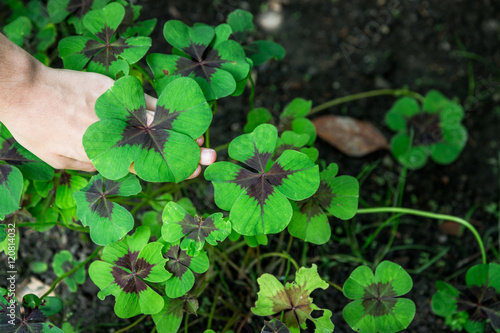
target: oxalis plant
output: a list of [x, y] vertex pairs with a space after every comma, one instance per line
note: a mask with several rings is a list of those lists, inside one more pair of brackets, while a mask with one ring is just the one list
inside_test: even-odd
[[[190, 26], [173, 19], [164, 24], [165, 49], [170, 45], [173, 54], [148, 53], [156, 20], [138, 21], [141, 7], [124, 1], [87, 1], [49, 0], [46, 10], [35, 2], [9, 2], [14, 14], [2, 31], [18, 44], [27, 48], [48, 64], [52, 61], [45, 51], [59, 38], [58, 50], [65, 68], [102, 73], [117, 81], [97, 100], [95, 108], [99, 121], [90, 126], [82, 139], [85, 150], [98, 172], [92, 174], [67, 170], [54, 170], [16, 142], [4, 125], [0, 129], [0, 247], [13, 262], [21, 245], [19, 228], [28, 227], [43, 233], [56, 226], [87, 235], [97, 246], [91, 254], [79, 261], [66, 249], [54, 256], [52, 266], [57, 278], [44, 295], [29, 294], [18, 300], [9, 285], [0, 289], [0, 332], [71, 332], [87, 330], [63, 320], [60, 329], [50, 321], [65, 309], [62, 300], [48, 295], [64, 282], [70, 292], [77, 292], [88, 276], [99, 289], [98, 298], [114, 297], [114, 313], [121, 318], [135, 317], [132, 323], [116, 332], [148, 330], [167, 333], [179, 331], [183, 321], [186, 333], [195, 324], [207, 333], [240, 331], [252, 314], [252, 332], [333, 332], [332, 309], [313, 300], [331, 286], [348, 299], [341, 315], [356, 332], [399, 332], [409, 327], [417, 310], [413, 300], [403, 297], [412, 290], [412, 279], [402, 266], [381, 258], [372, 262], [362, 259], [344, 282], [331, 282], [316, 264], [307, 265], [307, 245], [321, 245], [332, 241], [332, 226], [361, 214], [393, 214], [384, 225], [399, 219], [404, 214], [456, 222], [470, 229], [478, 243], [483, 263], [468, 269], [465, 288], [458, 289], [440, 281], [431, 305], [438, 316], [460, 315], [468, 332], [483, 332], [486, 321], [499, 332], [499, 266], [488, 262], [481, 237], [472, 225], [463, 218], [399, 207], [358, 208], [359, 179], [343, 174], [336, 163], [326, 164], [315, 146], [316, 130], [309, 117], [329, 107], [361, 98], [390, 95], [398, 98], [385, 117], [388, 127], [397, 132], [391, 143], [392, 154], [402, 165], [401, 180], [409, 169], [420, 169], [430, 158], [441, 165], [454, 162], [466, 144], [467, 132], [461, 123], [463, 108], [435, 90], [425, 96], [406, 90], [379, 90], [347, 96], [313, 107], [312, 102], [301, 98], [292, 99], [278, 117], [262, 107], [254, 108], [254, 83], [251, 73], [256, 66], [285, 57], [285, 49], [270, 40], [253, 40], [253, 14], [239, 9], [229, 14], [227, 22], [216, 26], [197, 24]], [[199, 165], [200, 150], [195, 140], [204, 134], [208, 148], [211, 128], [224, 125], [212, 121], [220, 98], [241, 95], [246, 90], [251, 91], [244, 133], [216, 149], [226, 157], [206, 168], [199, 180], [185, 181]], [[145, 87], [154, 87], [158, 101], [153, 115], [146, 110]], [[198, 192], [202, 195], [212, 187], [215, 205], [208, 209], [200, 203]], [[229, 256], [246, 247], [242, 266], [233, 262]], [[247, 300], [238, 299], [231, 291], [248, 285]], [[301, 266], [291, 249], [295, 246], [303, 246]], [[264, 274], [261, 263], [267, 258], [274, 260]], [[372, 245], [380, 229], [366, 241], [363, 250]], [[278, 238], [276, 252], [264, 252]], [[282, 246], [287, 236], [289, 240], [286, 250]], [[219, 313], [220, 303], [226, 310]]]

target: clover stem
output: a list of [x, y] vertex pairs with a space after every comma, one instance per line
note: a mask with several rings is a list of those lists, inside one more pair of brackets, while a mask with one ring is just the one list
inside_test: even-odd
[[64, 274], [59, 277], [53, 282], [51, 286], [47, 292], [40, 297], [41, 301], [43, 299], [51, 293], [56, 287], [58, 283], [75, 272], [79, 269], [84, 266], [96, 256], [103, 247], [102, 246], [98, 246], [90, 256], [83, 262], [73, 268]]
[[250, 107], [250, 111], [252, 111], [254, 108], [254, 103], [255, 87], [255, 83], [254, 83], [252, 75], [250, 73], [249, 78], [250, 83], [251, 87], [251, 90], [249, 98]]
[[406, 214], [425, 217], [438, 220], [446, 220], [455, 222], [460, 224], [464, 226], [470, 230], [476, 239], [479, 246], [482, 258], [483, 263], [486, 264], [487, 262], [486, 254], [483, 242], [479, 234], [472, 224], [465, 220], [455, 216], [440, 214], [429, 212], [413, 209], [398, 207], [377, 207], [375, 208], [364, 208], [358, 209], [357, 214], [365, 214], [388, 213], [393, 213]]
[[136, 63], [132, 65], [132, 67], [141, 73], [148, 81], [153, 88], [154, 86], [154, 84], [152, 79], [150, 79], [150, 75], [137, 63]]
[[134, 322], [126, 327], [117, 331], [115, 331], [115, 333], [119, 333], [124, 332], [130, 329], [138, 324], [148, 316], [146, 315], [144, 315], [142, 316]]
[[75, 225], [65, 224], [58, 222], [44, 222], [42, 223], [20, 223], [16, 224], [16, 227], [36, 227], [40, 226], [57, 225], [67, 228], [71, 230], [75, 230], [76, 231], [89, 233], [89, 229], [79, 226]]
[[314, 107], [309, 111], [308, 116], [333, 106], [352, 101], [366, 98], [379, 96], [386, 95], [390, 95], [398, 97], [401, 96], [409, 96], [423, 102], [424, 97], [418, 93], [410, 91], [406, 89], [381, 89], [346, 96], [334, 99]]

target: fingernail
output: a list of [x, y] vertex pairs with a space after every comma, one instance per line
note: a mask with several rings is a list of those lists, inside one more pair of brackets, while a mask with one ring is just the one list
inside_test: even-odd
[[216, 157], [216, 153], [214, 150], [210, 149], [204, 149], [201, 151], [200, 164], [203, 165], [209, 165], [213, 163], [215, 161]]

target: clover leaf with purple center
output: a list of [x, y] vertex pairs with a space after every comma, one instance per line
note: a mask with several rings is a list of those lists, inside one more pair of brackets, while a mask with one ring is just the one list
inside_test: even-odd
[[152, 122], [148, 121], [144, 94], [141, 82], [133, 76], [126, 76], [117, 80], [111, 88], [96, 100], [96, 113], [100, 120], [89, 127], [83, 136], [83, 145], [88, 156], [98, 171], [107, 178], [118, 179], [128, 174], [132, 162], [138, 176], [146, 181], [155, 182], [179, 182], [190, 176], [196, 169], [200, 160], [200, 149], [196, 141], [207, 129], [212, 119], [212, 113], [200, 88], [194, 80], [187, 78], [180, 78], [171, 83], [163, 90], [158, 99]]
[[78, 36], [72, 36], [64, 38], [59, 42], [58, 48], [65, 67], [66, 69], [81, 70], [88, 64], [87, 70], [93, 72], [101, 73], [115, 79], [116, 75], [121, 71], [126, 75], [129, 73], [130, 65], [135, 63], [143, 57], [149, 49], [151, 45], [151, 39], [148, 37], [135, 37], [125, 38], [117, 36], [117, 30], [125, 16], [125, 9], [120, 3], [111, 3], [105, 7], [97, 10], [90, 11], [83, 19], [83, 24], [90, 33], [90, 35]]
[[473, 266], [467, 271], [465, 279], [467, 288], [460, 288], [460, 290], [445, 282], [441, 281], [436, 281], [437, 292], [433, 295], [431, 304], [433, 312], [438, 315], [443, 317], [455, 314], [466, 314], [467, 320], [464, 327], [467, 332], [484, 332], [486, 328], [486, 322], [489, 321], [492, 327], [496, 332], [500, 332], [500, 265], [495, 263], [481, 264]]
[[150, 230], [146, 227], [139, 227], [133, 236], [128, 236], [119, 242], [108, 245], [102, 251], [102, 261], [94, 261], [89, 268], [89, 276], [101, 290], [97, 296], [102, 300], [109, 295], [113, 295], [116, 301], [114, 309], [117, 316], [121, 318], [128, 318], [140, 314], [155, 314], [162, 310], [164, 303], [162, 296], [150, 287], [147, 283], [162, 283], [171, 277], [171, 273], [167, 272], [164, 267], [166, 261], [161, 254], [163, 244], [158, 242], [148, 243], [150, 236]]
[[81, 190], [73, 195], [77, 205], [77, 215], [80, 219], [83, 226], [88, 226], [90, 229], [90, 236], [93, 242], [99, 245], [107, 245], [117, 241], [124, 237], [134, 227], [134, 219], [128, 210], [121, 206], [109, 200], [109, 197], [135, 195], [141, 191], [141, 187], [137, 178], [133, 175], [129, 175], [117, 181], [109, 180], [105, 180], [99, 173], [91, 178], [88, 184]]
[[464, 116], [463, 108], [457, 103], [448, 99], [437, 91], [433, 90], [428, 92], [421, 107], [415, 99], [408, 97], [404, 97], [396, 101], [392, 108], [386, 113], [386, 122], [389, 128], [398, 132], [391, 140], [391, 150], [395, 158], [402, 164], [411, 169], [419, 169], [427, 163], [429, 157], [437, 163], [444, 165], [449, 164], [456, 160], [465, 146], [467, 139], [467, 130], [461, 123]]
[[164, 257], [168, 259], [165, 268], [172, 275], [165, 283], [165, 291], [167, 296], [171, 298], [176, 298], [185, 295], [194, 286], [195, 280], [194, 272], [200, 274], [206, 272], [208, 269], [210, 264], [206, 251], [200, 250], [197, 256], [189, 256], [187, 252], [181, 249], [181, 248], [177, 241], [176, 243], [166, 245], [164, 249]]
[[174, 54], [170, 55], [162, 54], [152, 54], [147, 57], [147, 61], [155, 77], [155, 90], [160, 93], [167, 84], [180, 77], [191, 77], [201, 86], [207, 100], [213, 100], [233, 94], [237, 86], [237, 82], [247, 78], [250, 68], [242, 48], [235, 40], [228, 40], [231, 30], [230, 26], [226, 24], [219, 25], [215, 28], [207, 25], [196, 25], [190, 28], [182, 22], [175, 20], [169, 20], [164, 27], [164, 35], [167, 42], [174, 47]]
[[231, 226], [230, 222], [223, 218], [222, 213], [218, 213], [212, 214], [204, 219], [199, 216], [192, 217], [183, 207], [172, 201], [164, 207], [163, 215], [162, 238], [169, 243], [173, 243], [178, 241], [183, 238], [180, 244], [181, 249], [186, 251], [189, 256], [197, 256], [203, 248], [205, 241], [214, 246], [217, 245], [217, 241], [222, 241], [231, 233]]
[[242, 135], [234, 139], [230, 144], [228, 150], [229, 156], [245, 164], [247, 168], [228, 162], [217, 162], [209, 166], [205, 172], [205, 178], [213, 182], [215, 193], [215, 202], [219, 208], [230, 211], [230, 220], [234, 230], [240, 234], [248, 236], [277, 233], [283, 230], [289, 224], [293, 211], [289, 200], [303, 200], [314, 194], [318, 188], [320, 183], [318, 167], [304, 154], [291, 150], [284, 151], [274, 164], [270, 158], [277, 144], [277, 128], [271, 125], [261, 124], [252, 133]]
[[412, 280], [408, 273], [400, 266], [389, 261], [384, 261], [377, 266], [374, 274], [371, 268], [367, 266], [361, 266], [355, 269], [346, 281], [343, 287], [344, 295], [348, 298], [353, 300], [344, 308], [342, 313], [343, 317], [352, 329], [361, 333], [369, 333], [376, 332], [393, 333], [401, 331], [407, 328], [413, 319], [416, 310], [414, 302], [409, 299], [397, 297], [409, 292], [413, 285]]
[[358, 207], [359, 185], [357, 179], [351, 176], [337, 176], [338, 170], [338, 166], [332, 162], [328, 168], [320, 173], [321, 180], [318, 190], [312, 197], [302, 201], [292, 203], [294, 210], [293, 217], [287, 229], [293, 236], [318, 245], [326, 243], [330, 239], [331, 233], [330, 225], [325, 211], [330, 213], [334, 216], [343, 220], [351, 219], [356, 213]]
[[[335, 327], [331, 321], [332, 311], [325, 309], [321, 309], [313, 303], [313, 299], [310, 296], [313, 291], [319, 288], [324, 289], [328, 289], [328, 284], [322, 280], [317, 271], [317, 266], [313, 264], [311, 268], [300, 268], [297, 273], [295, 278], [295, 282], [291, 283], [287, 282], [284, 286], [275, 276], [266, 273], [257, 279], [260, 289], [258, 293], [258, 299], [251, 311], [258, 316], [268, 316], [282, 313], [282, 320], [291, 333], [298, 333], [307, 328], [306, 324], [306, 320], [310, 320], [314, 323], [316, 328], [314, 332], [332, 333]], [[322, 317], [312, 317], [313, 310], [323, 310]]]

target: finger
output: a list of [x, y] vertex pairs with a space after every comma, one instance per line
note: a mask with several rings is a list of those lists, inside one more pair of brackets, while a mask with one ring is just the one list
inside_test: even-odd
[[200, 165], [204, 165], [206, 166], [211, 164], [215, 162], [217, 155], [215, 151], [215, 150], [207, 148], [201, 148], [200, 161]]
[[84, 162], [70, 158], [65, 158], [63, 159], [59, 159], [56, 161], [48, 161], [48, 164], [52, 166], [53, 168], [58, 169], [67, 169], [88, 172], [92, 172], [96, 171], [96, 170], [93, 164], [88, 162]]
[[157, 99], [147, 94], [145, 94], [146, 109], [151, 111], [155, 110], [157, 102]]
[[201, 167], [199, 164], [197, 168], [192, 175], [187, 178], [188, 179], [192, 179], [198, 176], [201, 172]]
[[149, 127], [152, 123], [154, 119], [154, 112], [152, 111], [146, 111], [146, 118], [147, 124]]
[[199, 146], [203, 145], [204, 141], [204, 136], [199, 137], [197, 140], [196, 138], [196, 142]]
[[134, 167], [134, 162], [132, 162], [129, 168], [129, 172], [134, 173], [132, 174], [137, 174]]

